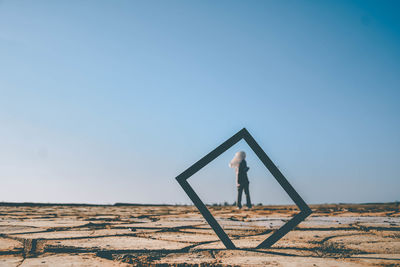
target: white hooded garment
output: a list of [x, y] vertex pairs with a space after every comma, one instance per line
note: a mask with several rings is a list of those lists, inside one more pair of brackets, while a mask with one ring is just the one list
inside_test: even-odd
[[234, 168], [238, 168], [241, 162], [245, 159], [246, 155], [244, 151], [240, 151], [236, 153], [234, 157], [229, 164], [229, 167]]

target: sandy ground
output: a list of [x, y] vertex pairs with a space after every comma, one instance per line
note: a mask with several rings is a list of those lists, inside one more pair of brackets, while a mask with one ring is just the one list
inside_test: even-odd
[[263, 266], [267, 265], [278, 266], [400, 266], [400, 215], [398, 203], [386, 204], [352, 205], [312, 205], [313, 214], [269, 249], [253, 249], [262, 241], [298, 212], [294, 206], [257, 206], [250, 210], [238, 210], [229, 206], [211, 206], [210, 210], [239, 249], [227, 250], [194, 206], [138, 206], [40, 205], [20, 205], [0, 203], [0, 266], [139, 266], [143, 265], [164, 266], [238, 266]]

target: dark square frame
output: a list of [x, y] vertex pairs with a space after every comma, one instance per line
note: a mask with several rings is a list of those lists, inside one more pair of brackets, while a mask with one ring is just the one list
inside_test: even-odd
[[202, 215], [215, 232], [227, 249], [236, 249], [234, 244], [195, 192], [188, 182], [187, 179], [241, 140], [243, 138], [257, 156], [278, 182], [287, 193], [300, 210], [300, 212], [282, 226], [265, 240], [259, 244], [256, 248], [268, 248], [270, 247], [279, 240], [312, 213], [310, 208], [295, 190], [280, 171], [254, 139], [247, 130], [245, 127], [219, 146], [195, 163], [181, 174], [176, 177], [176, 179]]

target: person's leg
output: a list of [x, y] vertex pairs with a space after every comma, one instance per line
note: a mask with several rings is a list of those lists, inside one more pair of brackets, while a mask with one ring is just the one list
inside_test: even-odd
[[249, 184], [247, 184], [244, 188], [244, 189], [246, 196], [246, 203], [248, 208], [251, 208], [252, 206], [250, 198], [249, 188]]
[[241, 202], [242, 194], [243, 190], [243, 186], [241, 185], [240, 185], [236, 188], [238, 188], [237, 203], [237, 207], [240, 208], [242, 207]]

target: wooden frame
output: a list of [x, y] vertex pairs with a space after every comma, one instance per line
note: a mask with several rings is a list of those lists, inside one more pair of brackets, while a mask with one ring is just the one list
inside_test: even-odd
[[312, 213], [311, 209], [309, 207], [291, 185], [280, 171], [245, 128], [243, 128], [219, 146], [195, 163], [181, 174], [176, 177], [176, 179], [197, 208], [215, 232], [227, 249], [235, 249], [236, 247], [228, 236], [195, 192], [188, 182], [187, 179], [241, 140], [243, 138], [257, 156], [271, 173], [277, 181], [283, 188], [301, 211], [256, 247], [259, 248], [269, 248]]

